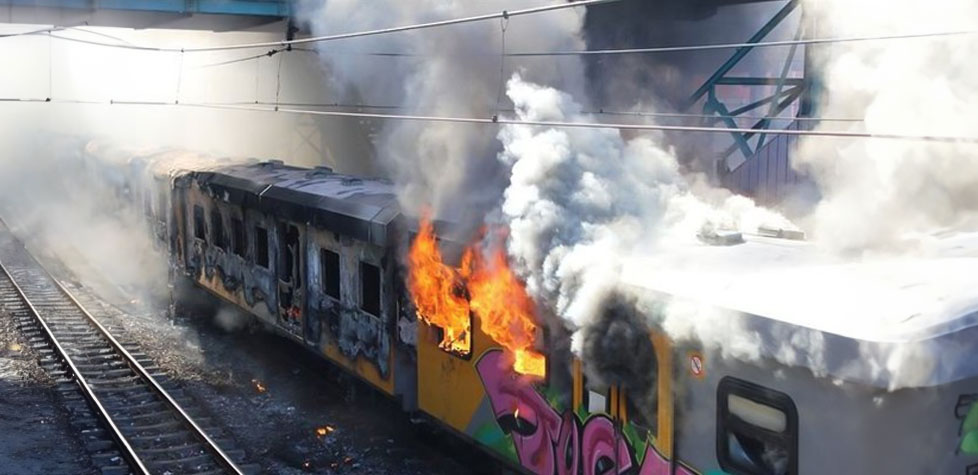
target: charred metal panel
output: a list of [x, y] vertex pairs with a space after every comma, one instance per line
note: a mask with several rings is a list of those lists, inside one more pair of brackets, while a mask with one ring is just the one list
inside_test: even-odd
[[[371, 362], [383, 378], [387, 378], [390, 372], [393, 308], [393, 276], [390, 261], [386, 256], [386, 249], [347, 237], [328, 229], [310, 228], [306, 249], [309, 289], [307, 332], [321, 331], [326, 346], [335, 345], [343, 356], [351, 361], [362, 358]], [[381, 269], [381, 279], [380, 316], [371, 315], [360, 308], [360, 262], [368, 263]], [[320, 249], [326, 249], [339, 254], [340, 299], [336, 299], [326, 294], [324, 288]]]
[[[271, 323], [276, 321], [277, 304], [274, 268], [274, 259], [270, 259], [268, 270], [254, 265], [254, 245], [247, 246], [245, 257], [234, 255], [230, 249], [221, 249], [215, 246], [212, 239], [205, 241], [194, 236], [192, 226], [184, 226], [183, 235], [187, 244], [186, 271], [198, 283], [226, 299], [250, 310], [262, 319]], [[220, 211], [225, 229], [229, 229], [232, 216], [245, 222], [249, 243], [254, 243], [253, 232], [255, 224], [269, 229], [269, 247], [274, 250], [275, 244], [274, 221], [259, 213], [226, 203], [221, 196], [212, 196], [194, 183], [186, 190], [187, 196], [184, 214], [192, 217], [194, 205], [203, 207], [205, 216], [210, 216], [213, 210]], [[208, 222], [207, 236], [211, 236], [212, 231]]]
[[272, 162], [227, 166], [212, 171], [195, 173], [196, 179], [204, 187], [215, 193], [224, 193], [229, 202], [257, 209], [281, 218], [329, 230], [358, 240], [380, 246], [389, 245], [392, 224], [400, 212], [392, 184], [384, 180], [360, 178], [336, 174], [327, 169], [308, 170]]

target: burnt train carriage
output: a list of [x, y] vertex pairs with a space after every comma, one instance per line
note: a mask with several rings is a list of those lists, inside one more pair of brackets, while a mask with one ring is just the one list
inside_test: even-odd
[[[695, 315], [729, 339], [747, 334], [750, 354], [724, 358], [698, 343], [677, 344], [660, 331], [649, 330], [644, 370], [653, 373], [648, 385], [616, 380], [604, 386], [586, 376], [594, 362], [573, 358], [563, 329], [551, 328], [540, 345], [548, 366], [544, 379], [522, 376], [506, 363], [505, 350], [483, 332], [477, 315], [470, 315], [472, 335], [464, 351], [443, 351], [439, 329], [417, 321], [405, 295], [397, 263], [416, 222], [401, 215], [389, 183], [282, 165], [277, 162], [195, 160], [193, 166], [173, 166], [186, 160], [163, 155], [136, 158], [151, 165], [130, 166], [130, 197], [167, 236], [161, 240], [175, 264], [199, 285], [242, 308], [388, 394], [402, 399], [406, 410], [418, 410], [512, 465], [530, 473], [604, 474], [608, 473], [793, 475], [800, 473], [978, 473], [978, 368], [974, 360], [978, 297], [973, 276], [978, 264], [978, 238], [944, 238], [929, 258], [879, 265], [825, 261], [809, 243], [751, 236], [733, 246], [692, 245], [646, 261], [632, 261], [624, 273], [637, 296], [657, 302], [684, 299], [724, 314], [720, 320]], [[654, 314], [655, 306], [638, 307]]]
[[390, 184], [334, 174], [329, 169], [304, 169], [286, 166], [277, 161], [235, 165], [182, 175], [174, 181], [175, 209], [180, 209], [185, 219], [178, 219], [178, 241], [182, 241], [183, 256], [178, 256], [187, 274], [203, 287], [259, 317], [264, 322], [343, 365], [386, 393], [410, 398], [411, 392], [400, 387], [413, 381], [413, 366], [398, 367], [411, 361], [397, 356], [393, 339], [396, 317], [392, 223], [399, 213]]

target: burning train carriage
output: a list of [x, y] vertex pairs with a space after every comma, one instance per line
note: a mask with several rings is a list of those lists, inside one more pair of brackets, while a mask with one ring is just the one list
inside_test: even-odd
[[[131, 195], [161, 200], [151, 207], [170, 235], [165, 241], [175, 263], [200, 286], [243, 309], [389, 395], [400, 398], [406, 410], [419, 411], [528, 473], [752, 474], [847, 473], [978, 473], [978, 374], [968, 360], [974, 346], [978, 305], [964, 275], [978, 263], [978, 240], [947, 244], [950, 254], [902, 271], [903, 280], [860, 271], [862, 265], [838, 266], [834, 275], [823, 274], [808, 244], [782, 239], [754, 238], [729, 246], [698, 245], [653, 262], [635, 262], [625, 273], [639, 302], [687, 299], [723, 312], [746, 332], [757, 355], [724, 358], [698, 343], [676, 343], [655, 326], [657, 307], [615, 301], [584, 338], [584, 360], [574, 357], [563, 325], [534, 328], [530, 347], [517, 347], [473, 304], [479, 297], [454, 278], [466, 277], [465, 246], [400, 214], [391, 184], [263, 161], [191, 167], [154, 166], [154, 179], [141, 181], [156, 190]], [[430, 240], [451, 281], [441, 288], [464, 307], [460, 322], [435, 321], [418, 302], [402, 259], [424, 236]], [[890, 357], [904, 350], [940, 358], [918, 369], [928, 377], [897, 391]], [[847, 328], [846, 323], [876, 313], [890, 317], [875, 320], [904, 330], [880, 340]], [[858, 301], [829, 282], [877, 282], [882, 277], [892, 302], [868, 291]], [[518, 350], [538, 355], [542, 367], [520, 368], [513, 362]], [[900, 304], [934, 304], [907, 314]], [[815, 281], [802, 279], [800, 271], [823, 276]], [[160, 204], [171, 206], [164, 218]]]

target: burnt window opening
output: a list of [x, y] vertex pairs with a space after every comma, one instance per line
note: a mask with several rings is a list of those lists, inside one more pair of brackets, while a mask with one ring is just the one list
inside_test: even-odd
[[320, 252], [321, 278], [322, 282], [322, 291], [328, 296], [338, 300], [340, 299], [340, 265], [339, 254], [321, 247]]
[[219, 210], [215, 208], [211, 212], [211, 227], [213, 243], [214, 246], [223, 250], [226, 250], [226, 237], [224, 232], [223, 219]]
[[247, 244], [246, 235], [244, 231], [244, 226], [242, 220], [233, 217], [231, 218], [232, 244], [233, 253], [240, 257], [244, 257], [246, 252]]
[[796, 406], [787, 394], [728, 376], [719, 381], [717, 396], [717, 457], [723, 470], [736, 475], [798, 475], [798, 418]]
[[[298, 261], [299, 253], [299, 230], [295, 225], [280, 223], [278, 228], [279, 232], [279, 249], [278, 258], [279, 266], [278, 271], [280, 280], [285, 283], [291, 283], [298, 280], [296, 275], [299, 271]], [[297, 286], [302, 286], [299, 281]]]
[[380, 272], [380, 268], [364, 262], [360, 262], [360, 272], [361, 294], [360, 308], [371, 315], [380, 316], [380, 289], [381, 285]]
[[269, 267], [268, 236], [268, 230], [260, 226], [255, 226], [254, 228], [255, 264], [266, 269], [270, 268]]
[[194, 238], [202, 240], [206, 242], [206, 231], [205, 226], [204, 211], [202, 207], [198, 205], [194, 205], [193, 209], [194, 229]]

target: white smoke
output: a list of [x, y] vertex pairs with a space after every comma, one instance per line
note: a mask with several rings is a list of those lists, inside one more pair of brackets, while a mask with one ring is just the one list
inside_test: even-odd
[[[859, 252], [881, 248], [906, 250], [909, 237], [941, 230], [975, 228], [978, 205], [978, 144], [886, 140], [837, 140], [810, 138], [801, 140], [795, 165], [810, 172], [823, 194], [810, 223], [818, 243], [835, 252]], [[815, 115], [827, 117], [854, 117], [866, 120], [851, 126], [851, 130], [878, 133], [978, 137], [978, 35], [971, 35], [938, 38], [848, 43], [816, 48], [813, 52], [820, 65], [823, 95]], [[811, 0], [804, 6], [817, 14], [817, 37], [839, 37], [978, 30], [978, 3], [968, 0], [946, 0], [924, 3], [914, 0]], [[839, 130], [839, 124], [826, 122], [817, 127], [821, 130]]]
[[[583, 7], [511, 18], [507, 21], [488, 21], [317, 44], [317, 49], [333, 79], [337, 93], [334, 102], [398, 107], [394, 113], [488, 118], [509, 107], [501, 87], [512, 71], [525, 68], [531, 79], [574, 91], [583, 91], [583, 70], [577, 58], [507, 60], [500, 71], [503, 33], [508, 51], [581, 49], [585, 47], [578, 34], [584, 13]], [[371, 138], [380, 165], [402, 189], [399, 195], [405, 208], [414, 212], [422, 205], [432, 206], [436, 212], [462, 208], [484, 209], [495, 202], [505, 181], [505, 173], [494, 159], [499, 146], [492, 128], [462, 124], [386, 121], [364, 125], [376, 129]], [[486, 2], [431, 0], [411, 1], [307, 0], [298, 3], [297, 15], [311, 26], [312, 34], [323, 35], [384, 28], [560, 3], [554, 0]], [[417, 56], [376, 56], [371, 53], [397, 53]], [[364, 110], [368, 112], [392, 112], [388, 110]]]
[[[620, 274], [623, 264], [636, 257], [668, 251], [670, 247], [692, 243], [704, 228], [755, 232], [760, 225], [791, 229], [791, 223], [776, 213], [755, 206], [749, 199], [713, 191], [712, 203], [694, 192], [691, 182], [683, 176], [673, 151], [659, 146], [655, 134], [626, 139], [615, 129], [555, 128], [507, 124], [499, 134], [505, 150], [498, 156], [511, 170], [511, 181], [505, 192], [502, 210], [510, 229], [509, 252], [533, 296], [549, 306], [573, 328], [582, 328], [592, 321], [606, 297], [621, 286]], [[515, 105], [517, 118], [526, 121], [594, 121], [581, 113], [581, 107], [565, 92], [527, 82], [517, 75], [508, 82], [508, 95]]]

